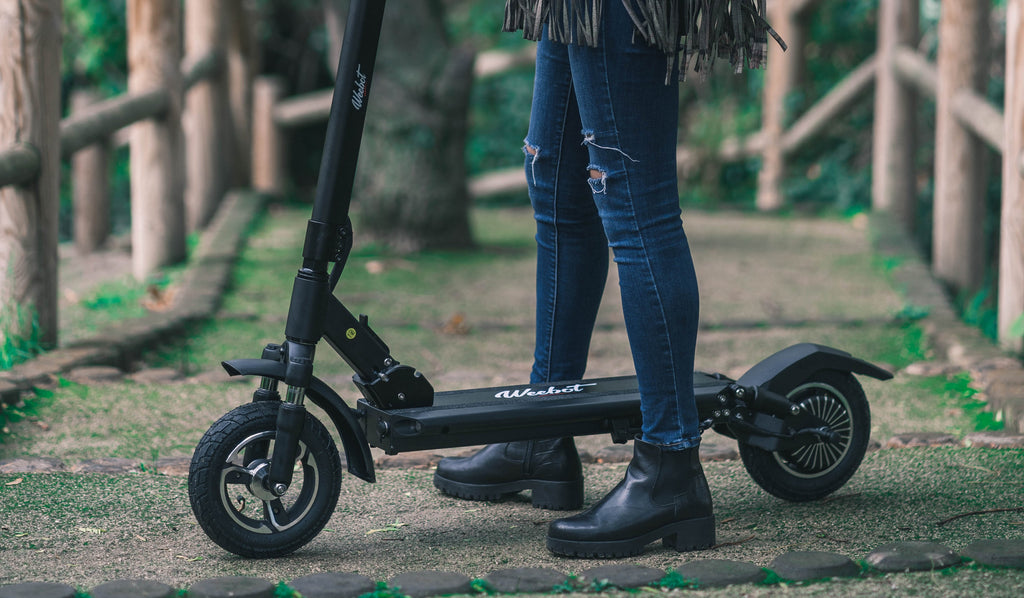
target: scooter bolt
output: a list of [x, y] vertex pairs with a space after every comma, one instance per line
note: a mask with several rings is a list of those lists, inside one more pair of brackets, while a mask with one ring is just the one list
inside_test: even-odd
[[790, 411], [792, 415], [796, 415], [800, 413], [801, 412], [801, 408], [798, 404], [794, 404], [790, 407]]
[[729, 417], [731, 413], [730, 410], [727, 409], [722, 411], [722, 415], [725, 417]]
[[739, 399], [743, 399], [746, 393], [745, 389], [741, 387], [737, 387], [734, 392], [735, 397]]
[[717, 418], [721, 417], [722, 413], [720, 410], [717, 410], [713, 411], [713, 415], [716, 419]]
[[278, 483], [273, 486], [273, 493], [277, 496], [282, 496], [286, 493], [288, 489], [287, 485], [282, 483]]
[[398, 401], [403, 402], [406, 400], [406, 395], [403, 393], [398, 393], [397, 396]]
[[724, 405], [728, 402], [728, 398], [727, 397], [724, 393], [720, 393], [717, 397], [717, 398], [720, 403]]

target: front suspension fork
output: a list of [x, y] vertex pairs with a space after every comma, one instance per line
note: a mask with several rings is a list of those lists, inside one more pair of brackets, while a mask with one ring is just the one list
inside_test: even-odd
[[[300, 451], [300, 440], [306, 417], [305, 398], [305, 387], [301, 384], [288, 384], [284, 399], [279, 408], [276, 423], [276, 434], [272, 454], [266, 455], [270, 460], [269, 472], [264, 479], [263, 483], [267, 490], [278, 496], [284, 495], [291, 483], [294, 471], [294, 465]], [[289, 368], [303, 370], [311, 367], [315, 346], [311, 345], [288, 342], [286, 347], [274, 344], [269, 345], [264, 349], [262, 358], [276, 361], [287, 360]], [[253, 394], [253, 401], [282, 400], [278, 388], [279, 382], [276, 378], [262, 377], [259, 388]], [[302, 379], [304, 371], [298, 376]], [[247, 463], [252, 459], [246, 458]]]

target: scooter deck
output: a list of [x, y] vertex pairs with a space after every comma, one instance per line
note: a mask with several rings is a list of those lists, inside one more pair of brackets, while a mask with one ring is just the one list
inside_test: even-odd
[[[435, 393], [433, 406], [390, 410], [378, 409], [362, 398], [358, 403], [358, 410], [368, 442], [390, 454], [412, 451], [556, 437], [610, 434], [615, 442], [626, 442], [641, 431], [640, 397], [635, 375], [567, 382], [485, 388]], [[733, 381], [723, 375], [698, 372], [693, 377], [698, 406], [716, 400], [718, 392]]]

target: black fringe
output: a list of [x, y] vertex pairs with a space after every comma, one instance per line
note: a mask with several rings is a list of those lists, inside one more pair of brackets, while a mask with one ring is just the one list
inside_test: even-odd
[[[735, 72], [762, 67], [765, 63], [768, 35], [772, 36], [785, 51], [786, 45], [765, 19], [767, 0], [621, 0], [635, 25], [634, 36], [665, 52], [667, 56], [667, 80], [678, 66], [680, 80], [690, 69], [705, 75], [717, 58], [727, 58]], [[506, 0], [504, 31], [522, 31], [525, 39], [540, 40], [544, 25], [548, 25], [548, 36], [552, 41], [598, 46], [603, 0]]]

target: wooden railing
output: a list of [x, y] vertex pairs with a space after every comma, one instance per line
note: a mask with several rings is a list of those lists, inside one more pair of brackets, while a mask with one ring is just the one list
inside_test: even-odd
[[879, 17], [879, 88], [875, 105], [873, 207], [889, 211], [901, 219], [909, 230], [913, 230], [917, 194], [915, 186], [916, 106], [919, 98], [934, 100], [936, 109], [932, 248], [933, 274], [957, 291], [973, 292], [982, 284], [985, 273], [985, 180], [991, 170], [985, 146], [1001, 156], [1002, 176], [998, 286], [998, 332], [1001, 345], [1018, 352], [1022, 349], [1019, 330], [1024, 319], [1024, 223], [1022, 119], [1024, 112], [1024, 88], [1020, 74], [1024, 66], [1024, 39], [1021, 34], [1023, 0], [1009, 0], [1006, 4], [1005, 96], [1002, 108], [990, 104], [981, 93], [988, 75], [990, 3], [973, 0], [947, 0], [942, 3], [937, 61], [934, 66], [914, 49], [918, 39], [918, 3], [914, 0], [883, 0]]
[[[247, 29], [239, 1], [186, 0], [183, 12], [179, 0], [128, 0], [128, 93], [98, 102], [84, 94], [72, 99], [72, 112], [56, 126], [17, 126], [17, 122], [40, 123], [57, 122], [59, 80], [60, 0], [40, 0], [23, 11], [6, 15], [0, 6], [0, 20], [15, 26], [0, 39], [0, 77], [23, 85], [7, 87], [8, 100], [19, 107], [11, 127], [0, 117], [0, 193], [26, 220], [6, 229], [22, 236], [6, 244], [15, 254], [0, 256], [14, 264], [34, 263], [8, 270], [9, 276], [0, 275], [0, 307], [12, 302], [35, 309], [43, 345], [56, 345], [56, 215], [59, 203], [58, 168], [60, 159], [71, 159], [75, 242], [79, 251], [91, 251], [102, 245], [109, 234], [109, 206], [108, 155], [114, 135], [129, 128], [133, 274], [140, 279], [185, 257], [185, 234], [204, 227], [230, 185], [247, 184], [248, 161], [230, 161], [248, 145], [248, 98]], [[183, 61], [181, 32], [184, 28], [185, 57]]]
[[[722, 159], [761, 158], [756, 204], [763, 210], [776, 210], [785, 204], [782, 184], [787, 158], [874, 91], [875, 114], [872, 141], [872, 207], [890, 213], [912, 231], [917, 213], [917, 174], [915, 169], [917, 104], [922, 98], [936, 101], [933, 268], [937, 276], [959, 290], [975, 288], [984, 269], [982, 262], [983, 148], [988, 147], [1002, 155], [1002, 201], [999, 303], [1000, 339], [1006, 346], [1020, 351], [1020, 337], [1010, 332], [1024, 328], [1024, 218], [1022, 140], [1024, 133], [1024, 44], [1021, 40], [1022, 0], [1007, 0], [1006, 96], [1002, 109], [989, 103], [980, 92], [980, 70], [988, 65], [983, 35], [990, 5], [976, 0], [944, 0], [939, 30], [939, 56], [934, 66], [913, 49], [919, 41], [917, 0], [880, 0], [877, 51], [791, 123], [782, 107], [794, 89], [804, 38], [800, 17], [818, 0], [775, 0], [769, 4], [770, 20], [791, 45], [784, 55], [770, 44], [761, 131], [744, 139], [727, 140], [718, 150]], [[206, 200], [192, 199], [170, 213], [158, 211], [180, 203], [183, 170], [191, 198], [221, 195], [226, 184], [216, 176], [232, 170], [219, 160], [240, 152], [216, 148], [217, 139], [232, 138], [216, 127], [227, 120], [213, 103], [224, 102], [223, 82], [227, 61], [221, 42], [233, 36], [222, 34], [230, 22], [212, 26], [185, 26], [187, 55], [201, 57], [184, 71], [154, 68], [143, 60], [129, 61], [141, 82], [129, 84], [129, 94], [75, 112], [60, 124], [60, 155], [67, 157], [104, 144], [116, 130], [133, 123], [178, 128], [183, 96], [188, 111], [200, 96], [210, 98], [206, 108], [195, 107], [193, 114], [206, 114], [206, 124], [186, 133], [186, 165], [173, 168], [174, 159], [161, 160], [159, 150], [146, 150], [145, 126], [134, 124], [132, 143], [133, 223], [179, 221], [187, 213], [189, 229], [199, 227], [209, 214]], [[252, 147], [252, 185], [259, 190], [278, 191], [284, 188], [283, 141], [287, 128], [327, 120], [330, 90], [284, 99], [282, 82], [271, 78], [252, 83], [251, 141], [234, 147]], [[34, 139], [15, 139], [0, 151], [0, 185], [24, 186], [35, 181], [46, 163], [46, 144]], [[163, 240], [140, 224], [145, 233], [132, 234], [136, 276], [142, 276], [177, 254], [178, 231]], [[160, 14], [161, 22], [139, 22], [129, 37], [130, 46], [169, 56], [173, 50], [158, 50], [162, 25], [179, 18], [171, 0], [131, 0], [128, 9], [144, 4]], [[526, 180], [520, 167], [481, 175], [470, 181], [471, 192], [478, 195], [524, 189]], [[478, 63], [478, 77], [532, 62], [532, 56], [484, 53]], [[224, 17], [205, 0], [187, 0], [184, 16], [206, 14], [207, 20]], [[235, 121], [246, 121], [251, 113], [232, 104]], [[144, 196], [153, 200], [155, 217], [145, 216]], [[154, 146], [174, 144], [173, 130]], [[677, 151], [681, 162], [693, 154], [684, 146]], [[169, 72], [177, 73], [166, 81], [157, 78]], [[250, 128], [235, 127], [236, 137]]]

